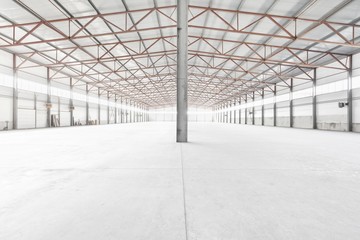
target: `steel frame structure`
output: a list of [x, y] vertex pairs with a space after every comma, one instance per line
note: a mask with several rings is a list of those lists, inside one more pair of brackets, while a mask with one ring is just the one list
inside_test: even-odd
[[[36, 15], [31, 7], [16, 1], [20, 7], [30, 12], [39, 19], [38, 21], [17, 23], [2, 16], [9, 24], [0, 26], [0, 49], [13, 53], [17, 56], [16, 70], [42, 66], [49, 69], [49, 80], [72, 79], [72, 85], [87, 85], [89, 92], [101, 89], [101, 93], [108, 93], [112, 96], [127, 98], [147, 106], [175, 105], [176, 99], [176, 81], [177, 47], [175, 30], [177, 26], [176, 5], [158, 7], [154, 0], [154, 7], [141, 9], [102, 13], [93, 5], [96, 14], [75, 17], [70, 14], [65, 18], [46, 19]], [[190, 5], [188, 24], [189, 29], [188, 64], [189, 104], [213, 107], [235, 99], [255, 98], [255, 94], [261, 96], [266, 92], [276, 93], [275, 87], [292, 88], [295, 81], [314, 81], [314, 70], [318, 68], [326, 68], [347, 72], [351, 67], [351, 53], [360, 50], [360, 26], [357, 19], [350, 23], [335, 22], [325, 19], [310, 19], [299, 16], [290, 16]], [[320, 50], [314, 47], [318, 44], [326, 44], [331, 50]], [[203, 32], [219, 32], [225, 34], [220, 38]], [[295, 47], [292, 43], [307, 43], [306, 47]], [[347, 47], [351, 52], [343, 53], [338, 47]], [[151, 37], [141, 35], [155, 32], [161, 33]], [[59, 2], [55, 1], [59, 8], [66, 10]], [[263, 39], [276, 39], [275, 44]], [[43, 36], [44, 30], [53, 34]], [[347, 3], [332, 11], [335, 13]], [[210, 17], [216, 24], [206, 21]], [[268, 26], [267, 30], [258, 26], [260, 25]], [[164, 30], [169, 30], [170, 34], [163, 34]], [[157, 21], [150, 20], [156, 15]], [[104, 27], [98, 30], [99, 23]]]

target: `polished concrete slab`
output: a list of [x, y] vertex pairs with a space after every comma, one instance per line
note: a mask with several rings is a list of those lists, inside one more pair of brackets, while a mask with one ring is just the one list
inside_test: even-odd
[[297, 239], [357, 239], [360, 234], [360, 134], [211, 123], [190, 123], [189, 143], [181, 144], [175, 143], [175, 123], [139, 123], [131, 124], [0, 132], [0, 239], [24, 239], [28, 240], [63, 239], [128, 239], [180, 240]]

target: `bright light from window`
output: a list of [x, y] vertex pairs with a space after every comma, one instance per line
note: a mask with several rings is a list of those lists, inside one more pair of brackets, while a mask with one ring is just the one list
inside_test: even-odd
[[353, 77], [352, 83], [352, 87], [353, 89], [358, 88], [360, 88], [360, 76], [356, 76], [358, 77]]
[[13, 86], [13, 79], [11, 75], [0, 73], [0, 85], [3, 86], [9, 87], [12, 88]]

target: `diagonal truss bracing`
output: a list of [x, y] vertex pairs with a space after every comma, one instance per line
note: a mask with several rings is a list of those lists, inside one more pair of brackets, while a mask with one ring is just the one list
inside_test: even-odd
[[[126, 11], [102, 13], [93, 6], [97, 14], [76, 17], [72, 16], [66, 18], [50, 19], [39, 18], [39, 22], [15, 23], [9, 19], [9, 24], [0, 26], [0, 48], [15, 53], [19, 58], [18, 68], [32, 68], [40, 65], [51, 69], [51, 79], [59, 80], [71, 77], [79, 83], [87, 83], [93, 87], [100, 88], [122, 96], [132, 98], [150, 105], [174, 104], [176, 100], [176, 86], [175, 82], [176, 70], [176, 5], [158, 7], [155, 3], [155, 7], [132, 10], [126, 7]], [[360, 26], [357, 22], [347, 23], [288, 16], [190, 5], [189, 10], [189, 83], [189, 104], [212, 105], [243, 94], [261, 93], [262, 89], [272, 91], [275, 83], [288, 87], [288, 80], [303, 81], [311, 81], [313, 68], [327, 68], [340, 71], [346, 71], [350, 68], [349, 54], [342, 53], [337, 47], [345, 47], [354, 51], [360, 48]], [[326, 44], [332, 50], [323, 50], [319, 48], [301, 47], [303, 43]], [[231, 34], [231, 37], [217, 37], [210, 34], [198, 34], [199, 30], [207, 32], [222, 32]], [[270, 43], [263, 41], [264, 37], [277, 40]], [[288, 41], [301, 44], [284, 44]], [[203, 21], [211, 16], [212, 21]], [[250, 40], [242, 36], [253, 36]]]

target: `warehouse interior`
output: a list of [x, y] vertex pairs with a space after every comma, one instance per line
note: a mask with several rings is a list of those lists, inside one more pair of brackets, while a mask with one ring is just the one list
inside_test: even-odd
[[356, 240], [360, 234], [360, 156], [360, 0], [236, 0], [232, 1], [214, 0], [1, 0], [0, 8], [0, 239], [45, 240], [49, 239], [206, 240], [273, 239]]

